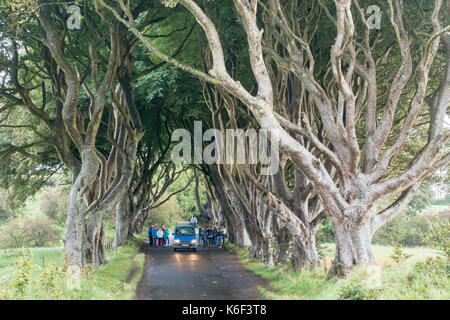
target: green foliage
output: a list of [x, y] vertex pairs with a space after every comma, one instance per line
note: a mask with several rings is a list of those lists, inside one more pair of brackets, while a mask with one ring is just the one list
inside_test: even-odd
[[450, 198], [450, 194], [448, 195], [449, 197], [447, 198], [437, 199], [433, 199], [433, 202], [432, 200], [431, 204], [436, 205], [443, 205], [450, 206]]
[[353, 280], [348, 284], [344, 285], [338, 292], [338, 299], [341, 300], [377, 300], [378, 289], [371, 289], [367, 288], [362, 284], [358, 281]]
[[59, 299], [63, 295], [63, 291], [57, 288], [57, 281], [65, 276], [65, 271], [66, 271], [63, 267], [59, 266], [52, 260], [46, 267], [44, 271], [40, 275], [39, 283], [42, 288], [47, 291], [48, 295], [53, 299]]
[[159, 207], [151, 211], [149, 220], [147, 224], [153, 224], [169, 226], [182, 219], [180, 215], [180, 207], [175, 196], [168, 201]]
[[393, 251], [392, 255], [390, 256], [396, 263], [400, 263], [405, 261], [407, 258], [411, 257], [411, 255], [406, 253], [402, 250], [401, 245], [397, 243], [394, 241], [392, 241]]
[[24, 247], [27, 241], [27, 236], [23, 229], [23, 226], [21, 222], [17, 220], [13, 220], [3, 225], [0, 231], [0, 246], [3, 248], [19, 248]]
[[[165, 199], [167, 195], [178, 191], [185, 187], [190, 182], [187, 188], [183, 191], [179, 192], [168, 201], [159, 207], [151, 211], [148, 224], [154, 224], [172, 226], [179, 221], [187, 221], [192, 216], [196, 216], [200, 215], [199, 209], [198, 209], [195, 196], [195, 182], [192, 181], [193, 172], [189, 170], [180, 175], [178, 179], [173, 182], [169, 187], [162, 199]], [[204, 205], [207, 201], [205, 187], [201, 182], [199, 188], [200, 200]]]
[[55, 242], [61, 239], [61, 231], [52, 226], [54, 225], [54, 221], [50, 219], [29, 219], [24, 222], [24, 230], [27, 236], [28, 244], [32, 247], [42, 247]]
[[334, 236], [334, 232], [331, 220], [327, 218], [322, 223], [319, 227], [319, 228], [316, 234], [316, 240], [318, 244], [323, 243], [330, 243], [335, 241]]
[[[302, 299], [332, 300], [339, 299], [359, 300], [372, 299], [388, 300], [409, 299], [439, 299], [448, 300], [450, 280], [449, 266], [445, 259], [434, 257], [434, 250], [425, 248], [406, 249], [414, 256], [406, 261], [396, 264], [389, 264], [387, 258], [392, 251], [391, 247], [374, 246], [375, 259], [380, 268], [381, 284], [380, 288], [368, 286], [369, 275], [366, 268], [356, 268], [347, 278], [341, 279], [327, 280], [327, 270], [323, 267], [312, 270], [302, 270], [294, 271], [285, 264], [273, 267], [249, 258], [247, 250], [235, 246], [228, 242], [226, 248], [238, 255], [245, 267], [268, 281], [268, 287], [258, 289], [264, 297], [270, 299]], [[328, 259], [334, 255], [330, 253]]]
[[433, 199], [434, 193], [430, 186], [427, 184], [421, 184], [421, 185], [415, 195], [411, 202], [408, 204], [407, 208], [406, 213], [409, 217], [413, 217], [426, 208], [431, 204], [431, 200]]
[[426, 233], [423, 240], [425, 244], [440, 251], [448, 261], [450, 253], [450, 220], [443, 220], [441, 221], [430, 222], [430, 229], [428, 233]]
[[54, 188], [44, 191], [40, 197], [40, 206], [41, 212], [45, 214], [49, 218], [55, 221], [59, 225], [64, 225], [66, 219], [67, 205], [67, 192], [57, 190]]
[[[144, 254], [138, 254], [142, 239], [138, 239], [113, 251], [108, 251], [108, 262], [95, 270], [89, 267], [85, 268], [82, 272], [81, 284], [79, 289], [68, 288], [68, 275], [64, 266], [62, 249], [46, 250], [46, 258], [51, 259], [44, 268], [34, 263], [40, 260], [35, 253], [43, 250], [41, 249], [0, 251], [0, 262], [8, 261], [9, 265], [7, 269], [0, 268], [0, 300], [21, 299], [38, 299], [63, 300], [68, 299], [72, 300], [109, 299], [130, 299], [134, 297], [136, 287], [142, 273], [144, 261]], [[126, 282], [128, 276], [135, 265], [138, 269], [130, 282]]]
[[429, 228], [428, 218], [420, 215], [412, 218], [408, 217], [404, 211], [376, 231], [373, 238], [373, 243], [383, 245], [390, 245], [393, 240], [403, 246], [408, 246], [410, 247], [423, 245], [423, 234], [427, 232]]
[[14, 290], [14, 294], [18, 294], [19, 296], [23, 296], [25, 292], [28, 288], [32, 280], [31, 271], [33, 264], [33, 258], [31, 252], [28, 250], [23, 250], [21, 254], [21, 259], [17, 262], [16, 267], [13, 278], [8, 285]]
[[414, 298], [425, 299], [434, 299], [433, 292], [437, 292], [442, 291], [447, 293], [447, 297], [442, 297], [442, 299], [448, 300], [450, 272], [450, 265], [447, 259], [440, 257], [429, 258], [424, 262], [417, 262], [414, 266], [407, 274], [404, 286], [408, 288], [407, 290], [414, 293]]
[[33, 247], [41, 247], [55, 242], [60, 240], [61, 231], [53, 226], [54, 221], [49, 219], [29, 219], [21, 221], [21, 220], [16, 219], [8, 222], [0, 228], [0, 248], [10, 248]]
[[19, 29], [21, 25], [25, 24], [29, 20], [30, 14], [38, 9], [38, 1], [34, 0], [0, 0], [0, 7], [2, 12], [8, 17], [7, 21], [16, 28]]
[[[60, 161], [55, 158], [53, 147], [49, 144], [42, 143], [42, 137], [36, 134], [34, 130], [45, 136], [49, 135], [48, 129], [31, 114], [23, 108], [14, 108], [7, 113], [7, 117], [2, 114], [0, 121], [2, 125], [9, 125], [28, 126], [36, 129], [31, 130], [28, 128], [16, 128], [0, 127], [0, 152], [2, 156], [0, 163], [0, 187], [6, 191], [8, 196], [7, 200], [10, 207], [15, 208], [19, 207], [28, 198], [36, 194], [40, 189], [44, 185], [48, 182], [50, 177], [57, 171], [60, 166]], [[29, 146], [22, 151], [29, 156], [25, 156], [20, 153], [7, 151], [6, 146]], [[4, 106], [4, 99], [0, 98], [0, 106]]]
[[[181, 211], [180, 213], [183, 219], [188, 219], [192, 216], [196, 216], [200, 215], [199, 209], [198, 209], [195, 197], [195, 182], [192, 181], [188, 187], [184, 190], [176, 195], [177, 202]], [[187, 171], [186, 173], [181, 175], [179, 179], [178, 179], [168, 188], [169, 192], [173, 192], [182, 188], [191, 180], [193, 175], [192, 171]], [[199, 192], [201, 201], [203, 204], [206, 203], [206, 194], [204, 185], [201, 182], [199, 185]]]
[[13, 211], [8, 200], [8, 193], [6, 190], [0, 189], [0, 225], [13, 215]]
[[317, 249], [317, 253], [318, 253], [320, 259], [324, 259], [323, 258], [331, 255], [333, 250], [328, 246], [323, 244], [324, 243], [317, 243], [316, 245]]
[[60, 272], [61, 267], [58, 267], [54, 261], [51, 261], [46, 267], [44, 271], [41, 273], [41, 277], [40, 282], [43, 287], [48, 290], [53, 289], [55, 286], [55, 280], [57, 276]]
[[[419, 278], [425, 274], [434, 274], [438, 276], [450, 277], [450, 264], [446, 260], [441, 257], [437, 257], [435, 258], [427, 258], [425, 262], [419, 262], [415, 264], [413, 270], [408, 274], [407, 279], [409, 283], [418, 282]], [[437, 282], [436, 285], [440, 285]]]
[[[29, 198], [37, 193], [45, 184], [58, 167], [58, 162], [53, 159], [49, 158], [39, 164], [35, 159], [25, 159], [17, 157], [11, 157], [4, 160], [0, 161], [0, 188], [2, 188], [9, 191], [7, 200], [10, 207], [17, 209]], [[14, 139], [10, 137], [9, 143], [20, 144], [15, 142]], [[0, 130], [0, 135], [2, 134]]]
[[170, 8], [173, 8], [177, 6], [178, 2], [178, 0], [161, 0], [162, 3], [166, 6]]

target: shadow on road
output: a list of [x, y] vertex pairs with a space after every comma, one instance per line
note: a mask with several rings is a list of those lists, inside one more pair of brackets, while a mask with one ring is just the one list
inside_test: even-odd
[[267, 287], [267, 282], [262, 278], [245, 269], [236, 256], [222, 248], [210, 247], [199, 247], [196, 252], [187, 250], [174, 252], [172, 247], [156, 248], [149, 248], [146, 243], [141, 249], [146, 255], [146, 259], [143, 274], [137, 288], [136, 299], [165, 300], [169, 299], [178, 300], [229, 300], [262, 299], [258, 291], [257, 286]]

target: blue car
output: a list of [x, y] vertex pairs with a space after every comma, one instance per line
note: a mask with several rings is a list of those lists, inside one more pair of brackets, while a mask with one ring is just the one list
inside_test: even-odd
[[175, 252], [178, 249], [191, 249], [195, 252], [197, 248], [197, 244], [196, 233], [195, 228], [191, 226], [176, 226], [173, 233], [174, 238], [173, 243], [173, 248]]

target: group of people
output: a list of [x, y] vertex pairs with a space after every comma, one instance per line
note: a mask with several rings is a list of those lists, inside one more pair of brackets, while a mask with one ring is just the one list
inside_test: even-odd
[[164, 226], [164, 225], [160, 227], [157, 225], [151, 225], [149, 229], [148, 228], [149, 243], [150, 247], [160, 247], [169, 246], [169, 240], [170, 230]]
[[221, 227], [217, 228], [204, 227], [204, 228], [200, 227], [199, 230], [199, 244], [205, 246], [217, 246], [222, 247], [225, 243], [226, 234], [222, 228]]
[[[198, 242], [200, 246], [217, 246], [222, 247], [225, 243], [226, 234], [225, 230], [221, 227], [200, 227], [198, 233]], [[163, 225], [160, 227], [157, 225], [151, 225], [148, 230], [149, 244], [150, 247], [164, 247], [170, 245], [169, 238], [170, 234], [170, 230]], [[196, 219], [191, 218], [190, 223], [195, 224], [197, 223]]]
[[189, 221], [192, 226], [195, 227], [196, 227], [197, 221], [197, 217], [193, 216], [192, 216]]

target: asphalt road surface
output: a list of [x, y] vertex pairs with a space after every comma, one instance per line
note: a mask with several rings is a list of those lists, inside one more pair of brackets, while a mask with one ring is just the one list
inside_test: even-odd
[[266, 286], [265, 280], [244, 268], [235, 255], [216, 247], [209, 248], [199, 247], [196, 252], [188, 251], [180, 251], [174, 252], [172, 247], [158, 248], [150, 248], [146, 247], [146, 261], [142, 278], [137, 288], [136, 299], [164, 300], [168, 299], [181, 300], [223, 300], [262, 299], [257, 290], [257, 286]]

